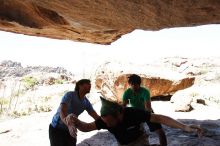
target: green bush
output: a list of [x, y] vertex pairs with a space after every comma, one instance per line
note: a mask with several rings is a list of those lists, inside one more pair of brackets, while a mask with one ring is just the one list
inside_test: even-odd
[[41, 97], [44, 102], [47, 102], [52, 99], [52, 96], [43, 96], [45, 97]]
[[17, 118], [20, 117], [29, 115], [31, 114], [27, 111], [21, 110], [23, 111], [12, 111], [14, 112], [10, 115]]
[[35, 105], [35, 107], [34, 111], [39, 113], [44, 112], [48, 112], [52, 111], [52, 107], [48, 105]]
[[9, 100], [5, 98], [0, 98], [0, 104], [3, 105], [10, 103], [9, 102]]
[[9, 102], [9, 100], [5, 98], [0, 98], [0, 114], [1, 112], [2, 114], [4, 105], [7, 105]]
[[37, 85], [39, 84], [38, 80], [35, 78], [31, 76], [27, 76], [23, 78], [22, 81], [24, 82], [24, 86], [28, 89], [32, 89]]
[[63, 84], [65, 82], [62, 80], [56, 79], [55, 82], [55, 84]]
[[193, 92], [189, 95], [192, 97], [196, 97], [199, 96], [199, 93], [195, 92]]

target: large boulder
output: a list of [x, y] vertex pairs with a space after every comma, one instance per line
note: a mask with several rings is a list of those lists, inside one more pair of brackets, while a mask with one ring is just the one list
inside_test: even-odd
[[171, 70], [160, 67], [154, 67], [147, 65], [139, 66], [131, 64], [109, 63], [105, 63], [107, 64], [102, 65], [97, 71], [95, 75], [95, 85], [98, 90], [100, 90], [101, 94], [108, 99], [119, 102], [120, 104], [123, 93], [129, 86], [127, 81], [127, 77], [131, 74], [137, 74], [141, 76], [142, 80], [142, 86], [149, 88], [149, 89], [151, 93], [151, 97], [160, 96], [173, 95], [176, 91], [181, 90], [187, 88], [193, 85], [195, 78], [193, 77], [187, 77], [175, 72], [171, 71]]
[[191, 91], [186, 89], [187, 90], [182, 90], [177, 92], [172, 96], [170, 101], [173, 103], [174, 103], [174, 110], [177, 112], [188, 112], [192, 110], [193, 108], [191, 104], [192, 104], [194, 96]]
[[214, 83], [207, 85], [200, 85], [200, 86], [195, 84], [191, 87], [177, 92], [172, 96], [170, 101], [172, 102], [174, 106], [174, 110], [178, 112], [188, 112], [195, 108], [197, 108], [198, 104], [204, 105], [208, 105], [214, 107], [220, 107], [220, 94], [219, 90], [220, 86], [219, 84], [212, 84]]
[[220, 23], [220, 0], [183, 0], [185, 1], [177, 0], [0, 0], [0, 30], [25, 34], [29, 35], [49, 37], [59, 39], [67, 39], [85, 42], [88, 42], [104, 44], [108, 44], [118, 39], [124, 34], [128, 33], [136, 29], [151, 30], [159, 30], [165, 28], [191, 26]]

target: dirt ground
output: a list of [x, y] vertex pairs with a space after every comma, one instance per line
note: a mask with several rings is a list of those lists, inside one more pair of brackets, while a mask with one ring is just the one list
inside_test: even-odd
[[[196, 109], [190, 112], [186, 113], [174, 112], [172, 104], [168, 101], [153, 101], [152, 104], [155, 113], [167, 115], [180, 120], [186, 123], [197, 123], [206, 129], [205, 135], [206, 134], [203, 138], [198, 138], [195, 134], [191, 134], [178, 130], [164, 126], [168, 139], [169, 146], [180, 145], [194, 145], [199, 146], [203, 145], [216, 146], [220, 143], [220, 114], [220, 109], [213, 107], [201, 105], [198, 105]], [[56, 110], [51, 111], [53, 112], [35, 114], [11, 120], [4, 121], [0, 123], [0, 146], [16, 146], [14, 145], [23, 146], [49, 146], [48, 129], [49, 124], [51, 121], [52, 117]], [[78, 132], [78, 146], [87, 146], [85, 145], [96, 146], [103, 145], [108, 146], [112, 146], [117, 145], [117, 143], [113, 136], [107, 131], [101, 130], [103, 131], [95, 131], [88, 133]], [[88, 122], [93, 120], [86, 114], [88, 113], [83, 113], [80, 117], [81, 120]], [[150, 143], [157, 143], [158, 141], [154, 134], [150, 133]], [[97, 112], [100, 108], [100, 102], [94, 105]]]

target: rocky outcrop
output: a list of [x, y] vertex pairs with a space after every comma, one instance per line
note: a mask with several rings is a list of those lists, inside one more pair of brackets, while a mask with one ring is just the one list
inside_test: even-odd
[[1, 62], [0, 66], [3, 67], [14, 67], [18, 68], [22, 67], [21, 63], [20, 62], [16, 62], [9, 60], [5, 60]]
[[202, 58], [184, 58], [173, 57], [169, 58], [164, 58], [160, 60], [154, 64], [151, 65], [154, 66], [164, 66], [164, 67], [172, 69], [172, 71], [176, 72], [190, 76], [195, 77], [195, 81], [193, 86], [184, 90], [179, 91], [177, 92], [172, 96], [171, 101], [173, 103], [175, 112], [176, 111], [183, 112], [188, 112], [193, 109], [199, 104], [207, 105], [216, 106], [220, 107], [220, 94], [219, 90], [220, 86], [220, 75], [219, 77], [220, 71], [220, 58], [218, 57]]
[[220, 86], [219, 84], [209, 84], [208, 86], [206, 85], [201, 86], [195, 85], [189, 88], [177, 92], [172, 96], [170, 101], [172, 102], [174, 106], [174, 110], [180, 112], [188, 112], [190, 111], [199, 104], [216, 107], [220, 107], [220, 94], [219, 90]]
[[157, 30], [165, 28], [191, 26], [210, 24], [215, 24], [220, 23], [220, 0], [186, 0], [182, 1], [172, 0], [141, 0], [137, 1], [131, 0], [108, 0], [110, 1], [97, 0], [93, 1], [89, 0], [55, 0], [51, 1], [37, 0], [0, 0], [0, 30], [37, 36], [41, 36], [59, 39], [65, 39], [102, 44], [109, 44], [119, 38], [123, 35], [136, 29], [151, 30]]
[[192, 104], [194, 97], [194, 96], [190, 90], [182, 90], [180, 91], [179, 91], [172, 96], [170, 101], [172, 102], [170, 103], [174, 103], [174, 110], [177, 112], [188, 112], [192, 110], [193, 108], [191, 104]]
[[17, 62], [14, 62], [10, 60], [5, 60], [0, 63], [0, 79], [6, 77], [21, 77], [29, 74], [35, 72], [53, 73], [63, 74], [66, 75], [71, 76], [72, 74], [73, 73], [69, 72], [64, 68], [60, 67], [56, 67], [40, 66], [32, 66], [22, 67], [21, 63]]
[[0, 62], [0, 97], [9, 98], [19, 97], [29, 90], [35, 90], [40, 87], [43, 86], [57, 85], [64, 84], [72, 84], [71, 82], [76, 81], [74, 80], [74, 76], [72, 73], [61, 67], [36, 66], [31, 66], [23, 67], [20, 62], [15, 62], [8, 60]]
[[95, 84], [96, 88], [100, 90], [101, 94], [105, 97], [111, 100], [116, 101], [120, 103], [123, 93], [128, 87], [127, 78], [129, 75], [134, 73], [140, 75], [142, 78], [142, 86], [149, 88], [149, 89], [151, 93], [151, 97], [171, 95], [177, 91], [180, 90], [187, 88], [193, 85], [195, 79], [194, 77], [190, 77], [182, 76], [182, 75], [161, 67], [152, 67], [147, 65], [145, 66], [138, 66], [130, 64], [129, 64], [106, 63], [97, 70], [95, 77]]

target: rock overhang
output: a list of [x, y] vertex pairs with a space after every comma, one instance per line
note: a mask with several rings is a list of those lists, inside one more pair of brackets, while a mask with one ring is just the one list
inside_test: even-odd
[[209, 24], [220, 24], [220, 1], [216, 0], [197, 0], [193, 1], [189, 0], [180, 1], [172, 0], [141, 0], [137, 1], [131, 0], [119, 0], [121, 1], [113, 0], [106, 1], [100, 0], [83, 0], [85, 1], [77, 0], [55, 0], [51, 1], [39, 0], [0, 0], [0, 30], [35, 36], [39, 36], [58, 39], [72, 40], [82, 42], [86, 42], [98, 44], [110, 44], [122, 36], [136, 29], [148, 30], [152, 30], [154, 31], [166, 28], [195, 26]]

